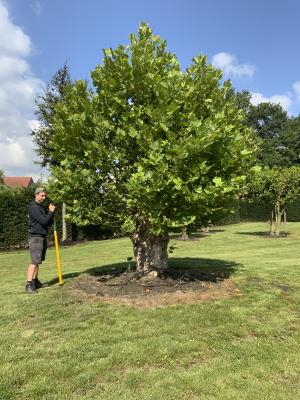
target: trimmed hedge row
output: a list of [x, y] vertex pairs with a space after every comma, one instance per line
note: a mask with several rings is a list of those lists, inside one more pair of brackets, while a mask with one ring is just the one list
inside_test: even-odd
[[[246, 222], [247, 221], [266, 221], [270, 220], [273, 208], [272, 204], [261, 202], [251, 202], [244, 200], [239, 202], [239, 209], [240, 221]], [[300, 197], [295, 201], [290, 203], [285, 207], [287, 219], [287, 221], [291, 222], [295, 222], [300, 221]]]
[[13, 190], [7, 189], [0, 190], [0, 248], [20, 247], [21, 248], [26, 246], [28, 241], [28, 204], [32, 198], [32, 190], [24, 189]]
[[[234, 224], [242, 222], [269, 221], [271, 217], [273, 207], [272, 204], [267, 203], [263, 202], [250, 202], [247, 200], [241, 200], [237, 201], [234, 201], [228, 204], [228, 211], [224, 211], [216, 214], [212, 219], [212, 224], [217, 225], [223, 225]], [[300, 221], [300, 197], [297, 200], [288, 204], [285, 209], [286, 211], [287, 221], [294, 222]]]
[[[0, 191], [0, 249], [19, 248], [24, 248], [28, 246], [28, 204], [33, 198], [33, 189], [14, 189], [2, 188]], [[231, 211], [216, 214], [211, 222], [216, 225], [222, 225], [238, 223], [242, 221], [266, 221], [270, 219], [272, 207], [268, 204], [260, 202], [254, 203], [250, 203], [245, 200], [229, 204]], [[82, 227], [67, 223], [67, 240], [71, 241], [94, 240], [105, 239], [113, 236], [113, 232], [102, 228], [98, 225], [93, 225]], [[300, 221], [300, 198], [296, 201], [289, 204], [286, 208], [288, 221]], [[58, 234], [61, 239], [62, 234], [62, 223], [61, 208], [57, 207], [56, 214], [55, 212]], [[48, 236], [48, 241], [53, 241], [53, 226], [49, 229]]]
[[[26, 248], [28, 245], [28, 206], [30, 201], [34, 199], [33, 193], [34, 189], [17, 189], [1, 188], [0, 193], [0, 249], [19, 248]], [[70, 223], [67, 223], [67, 240], [70, 241], [95, 240], [107, 238], [113, 235], [112, 231], [102, 229], [100, 225], [80, 227]], [[58, 206], [55, 211], [56, 223], [59, 238], [62, 238], [62, 220], [61, 207]], [[48, 231], [48, 238], [49, 242], [53, 242], [53, 224]]]

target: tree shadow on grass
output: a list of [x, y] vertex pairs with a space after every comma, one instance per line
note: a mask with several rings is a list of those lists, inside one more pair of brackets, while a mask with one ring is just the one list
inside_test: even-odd
[[182, 235], [178, 233], [175, 233], [170, 235], [171, 239], [175, 240], [190, 241], [199, 239], [207, 237], [213, 234], [224, 232], [224, 230], [222, 229], [210, 229], [208, 232], [204, 231], [202, 231], [194, 232], [190, 234], [188, 239], [182, 239]]
[[[130, 264], [123, 262], [122, 263], [118, 263], [109, 265], [97, 266], [90, 268], [87, 270], [79, 272], [75, 272], [64, 274], [62, 274], [62, 278], [63, 284], [67, 281], [71, 280], [79, 276], [79, 275], [86, 274], [98, 276], [102, 276], [115, 273], [116, 275], [124, 273], [128, 268]], [[58, 276], [46, 282], [44, 282], [44, 286], [47, 287], [58, 284], [59, 282]], [[131, 266], [132, 265], [136, 263], [131, 262]]]
[[224, 232], [224, 229], [216, 229], [210, 228], [207, 232], [205, 231], [196, 232], [195, 235], [203, 233], [206, 234], [214, 234]]
[[204, 281], [216, 282], [217, 280], [221, 280], [228, 279], [232, 273], [234, 273], [237, 269], [242, 267], [242, 265], [232, 261], [217, 259], [195, 258], [190, 257], [176, 258], [169, 258], [169, 268], [175, 270], [183, 270], [192, 275], [195, 274], [199, 280]]
[[[72, 272], [74, 273], [63, 274], [62, 276], [63, 284], [64, 284], [66, 280], [69, 280], [74, 278], [80, 275], [82, 273], [80, 272]], [[50, 281], [44, 282], [44, 286], [47, 287], [58, 284], [59, 282], [59, 281], [58, 277], [51, 279]]]
[[[241, 264], [232, 261], [228, 261], [217, 259], [195, 258], [186, 257], [178, 258], [171, 257], [169, 260], [169, 266], [167, 270], [163, 275], [176, 278], [184, 274], [191, 277], [192, 280], [195, 276], [198, 280], [205, 281], [215, 282], [218, 280], [223, 280], [229, 278], [232, 273], [238, 268], [241, 268]], [[132, 261], [129, 269], [129, 263], [119, 263], [110, 265], [96, 266], [83, 272], [86, 274], [96, 276], [100, 279], [106, 275], [115, 275], [117, 276], [123, 274], [130, 269], [132, 273], [135, 269], [135, 262]]]
[[278, 236], [274, 235], [270, 235], [270, 232], [268, 231], [259, 231], [255, 232], [235, 232], [235, 234], [246, 235], [256, 236], [270, 238], [276, 238], [274, 239], [282, 238], [286, 237], [290, 235], [290, 233], [285, 231], [280, 232], [280, 235]]
[[[188, 257], [178, 258], [173, 258], [169, 258], [169, 266], [167, 270], [162, 273], [162, 278], [176, 281], [184, 279], [187, 282], [201, 281], [206, 282], [218, 282], [229, 278], [232, 273], [237, 269], [242, 267], [241, 264], [231, 261], [217, 259], [195, 258]], [[131, 281], [136, 271], [136, 266], [134, 261], [131, 261], [91, 267], [85, 271], [69, 273], [63, 275], [63, 284], [67, 281], [72, 280], [80, 275], [89, 275], [95, 278], [100, 282], [106, 281], [109, 276], [109, 279], [124, 276], [125, 281], [127, 275]], [[46, 286], [50, 286], [58, 284], [58, 278], [54, 278], [46, 283]]]

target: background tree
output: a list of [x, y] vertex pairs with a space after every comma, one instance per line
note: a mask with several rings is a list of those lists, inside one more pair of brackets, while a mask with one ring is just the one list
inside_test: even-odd
[[91, 73], [94, 90], [88, 90], [86, 81], [79, 81], [67, 88], [63, 102], [56, 103], [50, 141], [51, 157], [58, 162], [52, 166], [51, 191], [59, 199], [66, 202], [70, 217], [78, 224], [98, 223], [121, 224], [123, 231], [130, 233], [138, 270], [143, 273], [152, 269], [159, 270], [167, 267], [167, 251], [170, 228], [188, 226], [200, 216], [206, 216], [221, 199], [234, 195], [244, 178], [243, 173], [252, 162], [252, 154], [255, 149], [252, 131], [243, 124], [243, 113], [227, 95], [231, 87], [229, 82], [221, 83], [222, 73], [206, 63], [206, 56], [197, 56], [184, 74], [175, 56], [166, 50], [166, 42], [152, 33], [151, 29], [144, 23], [140, 26], [137, 36], [131, 34], [129, 46], [119, 46], [116, 50], [108, 49], [104, 51], [104, 61]]
[[56, 72], [51, 79], [43, 95], [38, 97], [37, 102], [37, 107], [36, 116], [41, 125], [36, 129], [32, 130], [31, 134], [33, 137], [33, 141], [36, 146], [36, 151], [40, 159], [39, 163], [44, 167], [57, 164], [58, 162], [53, 155], [53, 150], [50, 144], [53, 133], [53, 119], [55, 107], [58, 102], [63, 102], [65, 94], [66, 88], [72, 85], [69, 68], [66, 62], [63, 67]]
[[251, 109], [253, 106], [251, 103], [251, 94], [250, 92], [246, 90], [242, 90], [242, 91], [238, 92], [240, 91], [234, 92], [233, 90], [232, 96], [236, 97], [235, 98], [236, 103], [238, 107], [238, 108], [243, 110], [246, 116], [246, 121], [248, 121], [248, 114], [250, 113]]
[[[270, 102], [266, 102], [255, 105], [251, 104], [251, 96], [250, 92], [244, 90], [244, 91], [234, 93], [234, 95], [237, 106], [245, 112], [245, 123], [254, 130], [257, 136], [260, 140], [260, 150], [258, 153], [258, 163], [263, 166], [267, 166], [271, 167], [276, 166], [289, 166], [293, 165], [294, 156], [292, 143], [294, 139], [292, 131], [293, 128], [287, 113], [280, 104], [275, 104]], [[286, 133], [288, 129], [289, 134]]]
[[261, 103], [256, 106], [251, 106], [247, 115], [247, 122], [255, 131], [262, 140], [261, 149], [258, 155], [258, 159], [261, 165], [272, 167], [275, 166], [284, 166], [284, 160], [280, 152], [281, 144], [281, 136], [284, 128], [288, 120], [288, 116], [286, 112], [280, 104], [275, 104], [267, 102], [265, 103]]
[[[63, 103], [66, 89], [67, 88], [72, 85], [69, 68], [66, 62], [63, 67], [58, 70], [51, 79], [43, 95], [38, 98], [36, 115], [40, 123], [39, 128], [32, 130], [31, 134], [33, 137], [33, 141], [36, 146], [36, 151], [40, 159], [39, 163], [44, 167], [55, 165], [60, 162], [55, 157], [53, 153], [53, 149], [50, 144], [53, 133], [53, 118], [55, 111], [55, 107], [58, 102]], [[65, 202], [62, 205], [62, 241], [67, 240], [67, 229], [65, 217], [66, 211]]]
[[278, 146], [278, 152], [280, 153], [282, 161], [285, 166], [300, 165], [300, 116], [296, 117], [290, 117], [284, 126], [279, 139], [280, 146]]
[[299, 194], [300, 186], [300, 167], [296, 166], [288, 168], [281, 168], [275, 167], [271, 169], [267, 167], [261, 170], [258, 170], [252, 174], [249, 175], [247, 189], [249, 198], [261, 200], [271, 203], [273, 208], [271, 219], [271, 225], [270, 234], [280, 236], [280, 225], [282, 221], [284, 207], [289, 202], [296, 200]]

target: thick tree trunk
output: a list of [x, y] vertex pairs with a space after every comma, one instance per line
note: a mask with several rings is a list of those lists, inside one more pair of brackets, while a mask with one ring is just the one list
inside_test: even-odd
[[141, 221], [138, 225], [136, 231], [132, 234], [131, 238], [133, 245], [133, 249], [136, 260], [137, 267], [137, 271], [142, 275], [149, 274], [149, 271], [153, 271], [153, 275], [157, 275], [161, 271], [167, 268], [168, 264], [168, 249], [169, 237], [168, 233], [161, 234], [156, 236], [150, 234], [149, 229], [149, 225], [145, 221]]

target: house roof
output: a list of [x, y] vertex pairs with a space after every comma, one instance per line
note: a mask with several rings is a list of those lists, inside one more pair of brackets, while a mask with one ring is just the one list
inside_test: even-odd
[[27, 188], [34, 183], [32, 177], [4, 177], [4, 183], [6, 186], [15, 187], [22, 187]]

